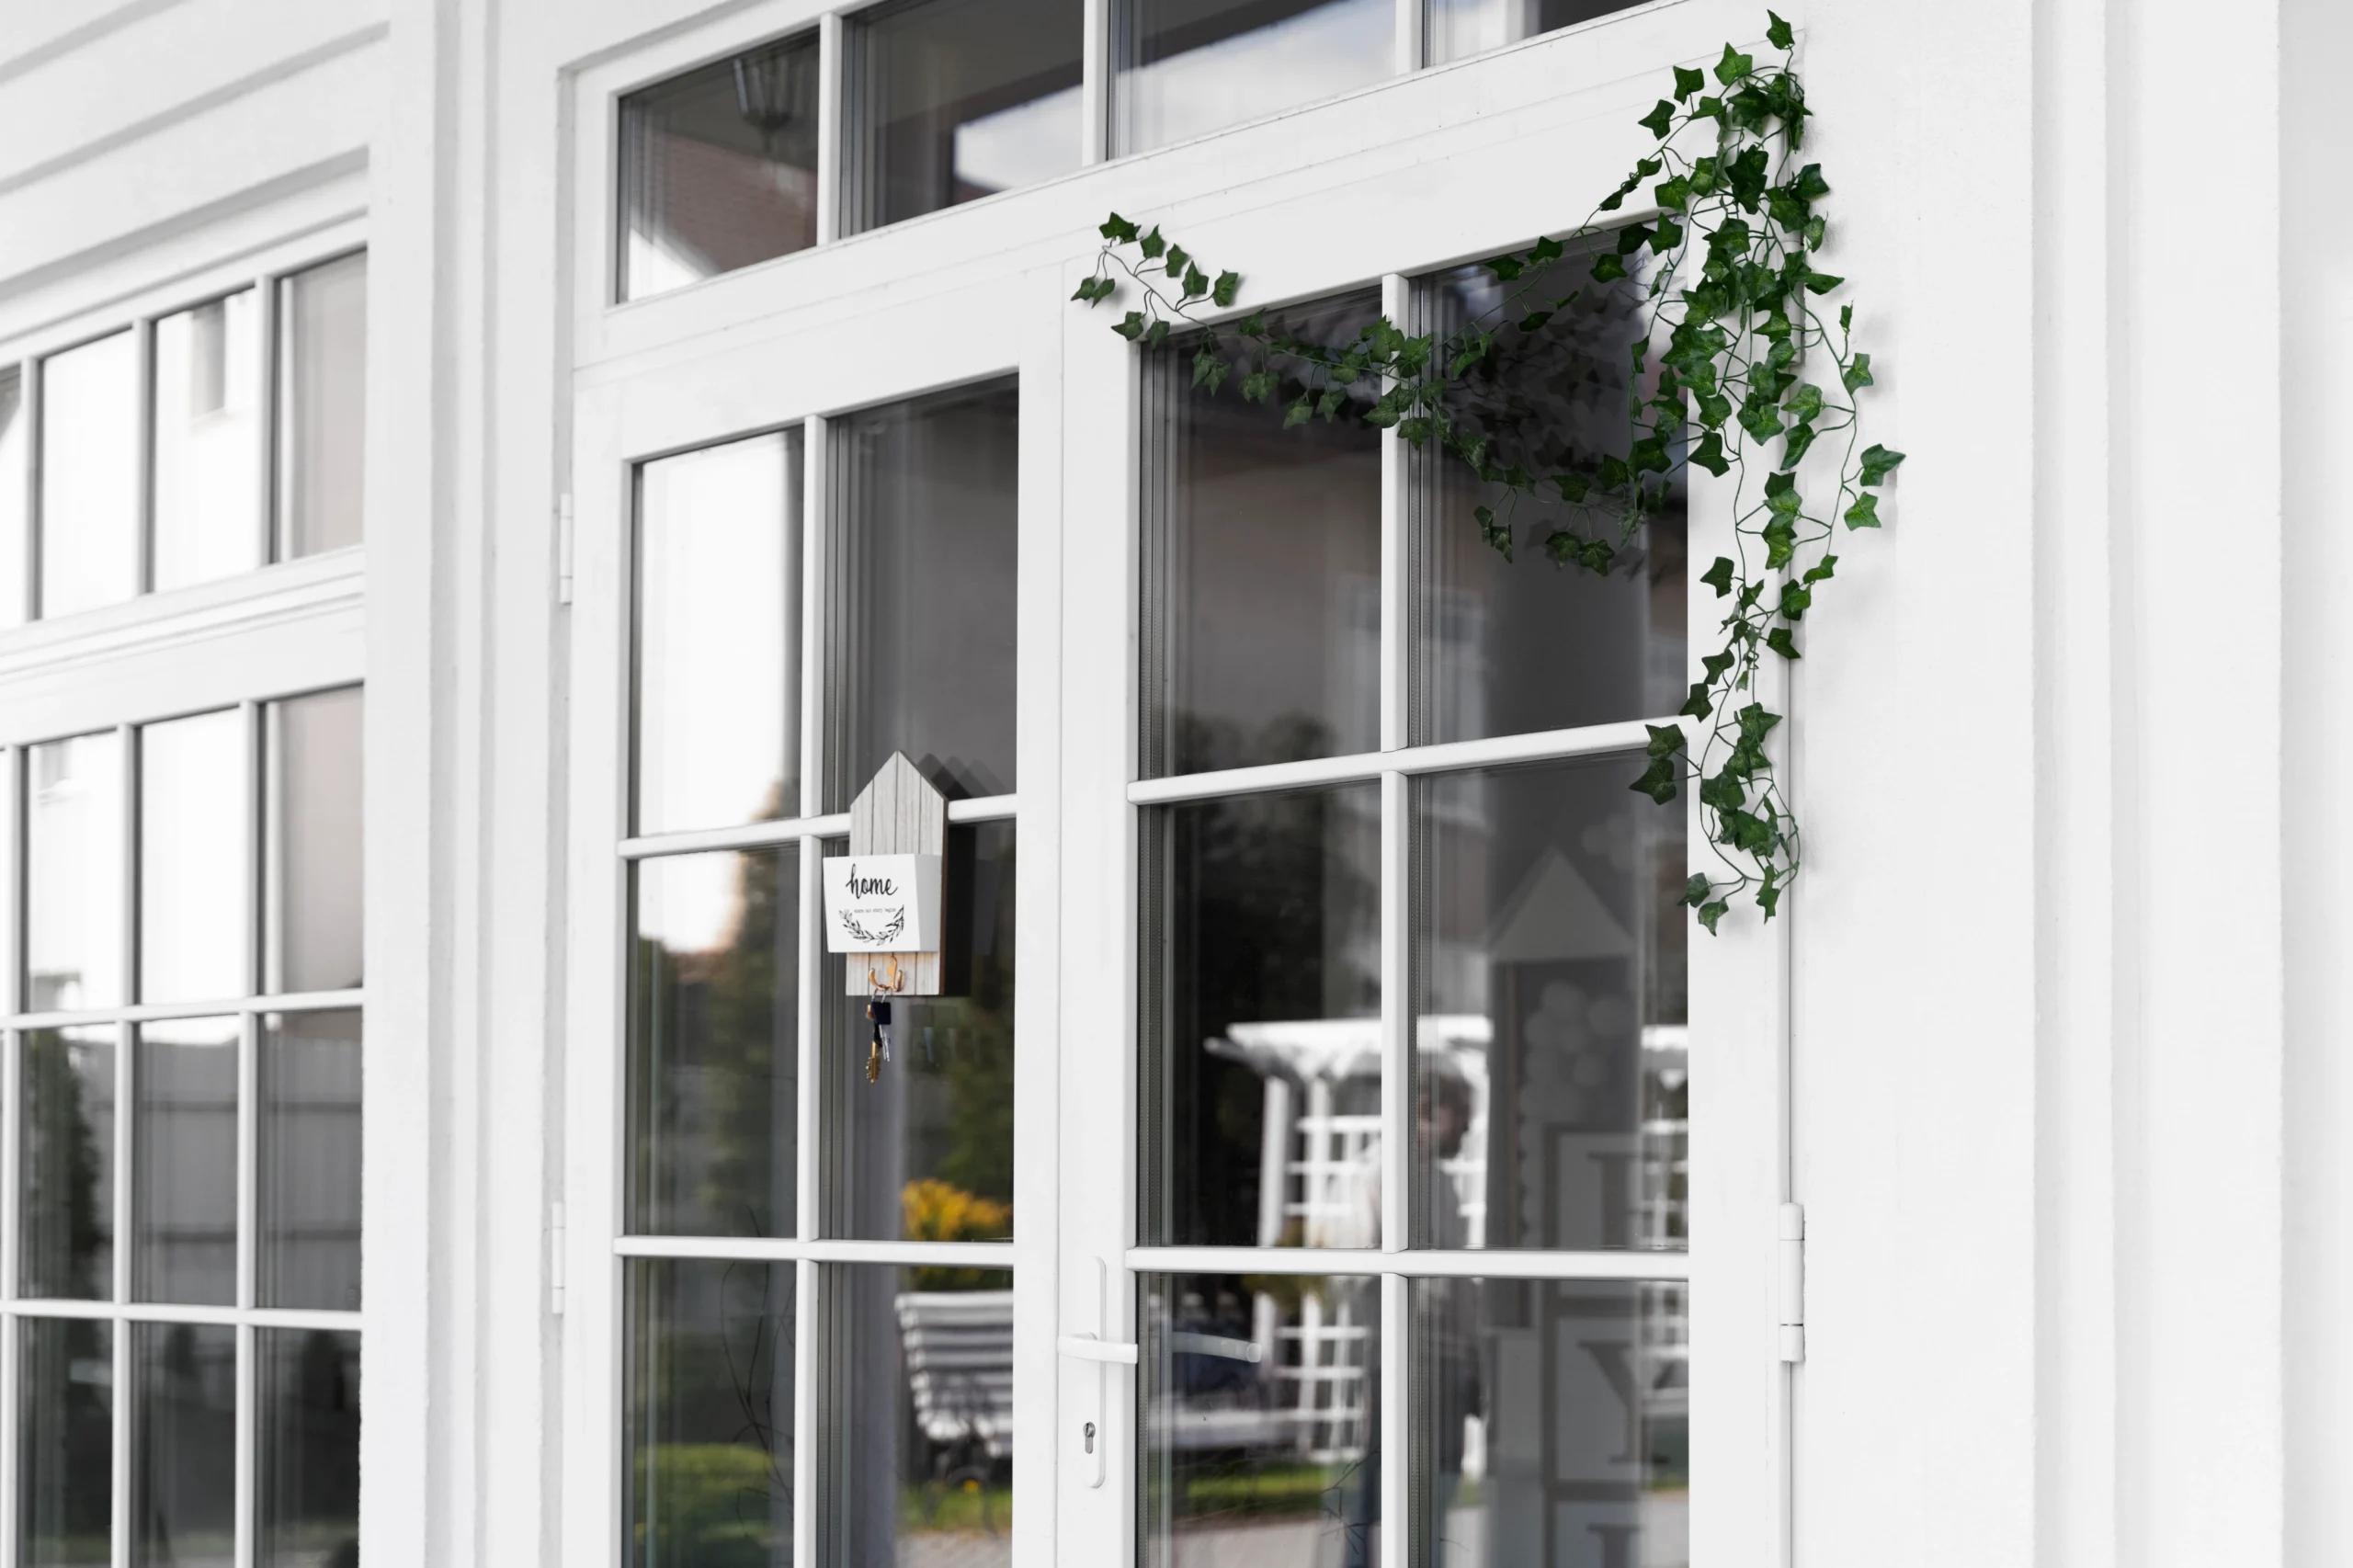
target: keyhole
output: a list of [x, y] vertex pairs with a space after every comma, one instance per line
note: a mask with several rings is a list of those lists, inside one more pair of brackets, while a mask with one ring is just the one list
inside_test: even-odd
[[1084, 1425], [1085, 1451], [1091, 1455], [1095, 1450], [1095, 1443], [1097, 1429], [1096, 1423], [1088, 1422]]

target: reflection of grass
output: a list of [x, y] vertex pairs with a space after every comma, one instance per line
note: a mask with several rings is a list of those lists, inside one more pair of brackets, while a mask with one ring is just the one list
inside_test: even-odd
[[940, 1490], [924, 1486], [903, 1487], [901, 1494], [900, 1525], [901, 1534], [970, 1532], [1008, 1534], [1012, 1517], [1012, 1489], [1008, 1486], [983, 1486], [976, 1481], [969, 1481]]
[[35, 1537], [27, 1543], [32, 1560], [43, 1563], [106, 1563], [111, 1559], [111, 1540], [107, 1533], [100, 1534]]
[[663, 1547], [658, 1556], [722, 1568], [754, 1568], [769, 1561], [768, 1546], [780, 1537], [770, 1517], [770, 1489], [776, 1481], [768, 1456], [756, 1449], [731, 1443], [664, 1444], [640, 1452], [640, 1487], [649, 1460], [654, 1465], [653, 1517], [661, 1522], [650, 1531], [642, 1519], [636, 1530], [641, 1545], [651, 1536]]
[[1187, 1514], [1295, 1514], [1322, 1512], [1329, 1496], [1344, 1483], [1347, 1472], [1322, 1466], [1272, 1464], [1244, 1470], [1225, 1470], [1191, 1475], [1181, 1483]]

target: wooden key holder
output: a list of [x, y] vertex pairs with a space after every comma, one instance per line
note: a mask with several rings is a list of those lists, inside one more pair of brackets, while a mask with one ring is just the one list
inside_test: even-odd
[[846, 956], [846, 995], [865, 996], [876, 992], [906, 996], [940, 996], [945, 980], [943, 885], [947, 842], [946, 797], [902, 754], [894, 753], [851, 803], [848, 855], [824, 862], [827, 950]]

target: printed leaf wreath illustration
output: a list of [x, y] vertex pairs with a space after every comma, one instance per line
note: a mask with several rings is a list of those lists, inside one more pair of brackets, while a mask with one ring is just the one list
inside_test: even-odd
[[855, 940], [863, 944], [877, 944], [895, 938], [905, 927], [907, 916], [904, 908], [899, 908], [879, 930], [871, 929], [848, 910], [839, 911], [839, 920], [845, 931]]
[[[1134, 287], [1141, 298], [1112, 330], [1147, 348], [1162, 348], [1180, 324], [1189, 331], [1192, 384], [1214, 395], [1232, 378], [1245, 401], [1281, 404], [1285, 428], [1348, 412], [1466, 469], [1491, 499], [1472, 514], [1487, 544], [1511, 560], [1524, 506], [1536, 516], [1528, 536], [1553, 563], [1600, 575], [1638, 564], [1645, 525], [1668, 508], [1688, 465], [1732, 477], [1735, 550], [1699, 574], [1725, 606], [1720, 643], [1679, 712], [1696, 724], [1648, 725], [1647, 767], [1631, 788], [1665, 804], [1696, 778], [1704, 831], [1722, 870], [1690, 876], [1683, 899], [1712, 934], [1734, 898], [1748, 894], [1769, 920], [1802, 867], [1800, 826], [1774, 776], [1764, 743], [1782, 716], [1761, 701], [1756, 682], [1766, 655], [1797, 661], [1799, 628], [1837, 565], [1836, 529], [1878, 528], [1881, 492], [1904, 454], [1861, 441], [1859, 395], [1873, 383], [1871, 356], [1852, 345], [1853, 304], [1840, 305], [1834, 331], [1817, 303], [1845, 281], [1814, 267], [1827, 231], [1820, 207], [1830, 188], [1818, 164], [1801, 162], [1807, 110], [1789, 22], [1768, 11], [1768, 39], [1783, 61], [1764, 66], [1728, 44], [1711, 73], [1676, 66], [1673, 92], [1640, 120], [1659, 143], [1574, 232], [1486, 261], [1502, 300], [1449, 332], [1411, 335], [1381, 316], [1341, 346], [1292, 336], [1257, 312], [1228, 325], [1214, 319], [1236, 302], [1241, 278], [1115, 213], [1100, 227], [1105, 244], [1074, 299], [1097, 306]], [[1541, 453], [1511, 438], [1518, 419], [1495, 367], [1523, 338], [1609, 289], [1638, 301], [1619, 450]], [[1656, 217], [1625, 223], [1608, 219], [1647, 185]], [[1802, 486], [1800, 465], [1817, 446], [1836, 456], [1836, 483], [1819, 455]], [[1752, 447], [1765, 476], [1752, 488]]]

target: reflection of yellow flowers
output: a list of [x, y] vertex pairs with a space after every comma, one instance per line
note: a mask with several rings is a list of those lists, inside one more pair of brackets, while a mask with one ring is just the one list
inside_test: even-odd
[[929, 1178], [908, 1182], [903, 1191], [904, 1234], [907, 1240], [952, 1242], [1002, 1240], [1009, 1234], [1010, 1206], [967, 1191], [946, 1182]]
[[[927, 1178], [906, 1183], [902, 1195], [904, 1238], [908, 1240], [958, 1242], [1005, 1240], [1011, 1235], [1010, 1205], [977, 1195], [947, 1182]], [[995, 1270], [925, 1266], [910, 1270], [909, 1288], [918, 1290], [958, 1290], [1004, 1289], [1010, 1278]]]

